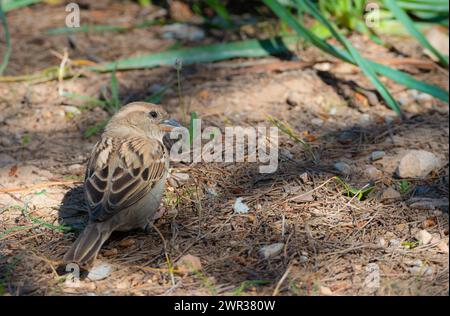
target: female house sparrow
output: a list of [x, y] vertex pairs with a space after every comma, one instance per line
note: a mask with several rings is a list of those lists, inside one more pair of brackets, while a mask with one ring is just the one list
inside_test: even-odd
[[164, 190], [169, 164], [169, 156], [166, 148], [162, 142], [164, 135], [179, 126], [177, 121], [167, 119], [167, 113], [159, 106], [142, 102], [135, 102], [124, 107], [114, 116], [106, 127], [100, 141], [95, 145], [87, 167], [84, 185], [85, 196], [89, 207], [89, 221], [87, 226], [64, 257], [64, 262], [73, 262], [90, 265], [96, 257], [102, 245], [110, 236], [113, 231], [125, 231], [138, 228], [145, 228], [159, 207]]

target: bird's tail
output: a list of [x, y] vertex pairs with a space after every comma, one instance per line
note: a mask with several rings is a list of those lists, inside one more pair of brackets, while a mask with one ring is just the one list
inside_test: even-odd
[[88, 265], [92, 264], [96, 257], [101, 247], [104, 243], [110, 236], [113, 230], [111, 228], [108, 222], [97, 222], [95, 223], [89, 223], [84, 230], [79, 236], [70, 249], [64, 256], [64, 261], [67, 263], [78, 263], [82, 265]]

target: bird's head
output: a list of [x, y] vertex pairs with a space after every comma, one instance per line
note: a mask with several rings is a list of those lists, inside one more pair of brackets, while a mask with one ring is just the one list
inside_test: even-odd
[[175, 120], [170, 118], [166, 111], [161, 106], [144, 102], [133, 102], [123, 107], [119, 112], [114, 115], [106, 128], [106, 132], [111, 134], [120, 131], [121, 133], [140, 134], [160, 140], [168, 133], [172, 131], [174, 128], [182, 126]]

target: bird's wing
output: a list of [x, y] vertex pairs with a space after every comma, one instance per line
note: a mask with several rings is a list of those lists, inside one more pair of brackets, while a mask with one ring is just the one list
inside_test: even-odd
[[122, 139], [104, 137], [95, 147], [87, 168], [85, 180], [85, 194], [90, 210], [90, 220], [101, 221], [107, 220], [122, 210], [135, 204], [150, 192], [156, 183], [164, 177], [168, 167], [167, 153], [162, 142], [152, 139], [137, 137]]

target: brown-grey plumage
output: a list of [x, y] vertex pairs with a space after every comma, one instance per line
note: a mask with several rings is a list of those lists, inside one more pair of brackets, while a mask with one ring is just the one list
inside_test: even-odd
[[145, 228], [159, 207], [164, 190], [169, 164], [168, 152], [162, 141], [165, 134], [177, 125], [171, 120], [167, 120], [167, 114], [159, 106], [142, 102], [135, 102], [126, 106], [113, 117], [105, 129], [101, 139], [95, 146], [87, 167], [85, 179], [85, 195], [89, 209], [89, 222], [87, 226], [64, 257], [64, 262], [74, 262], [82, 264], [91, 264], [96, 257], [102, 245], [109, 237], [113, 231], [125, 231], [138, 228]]

